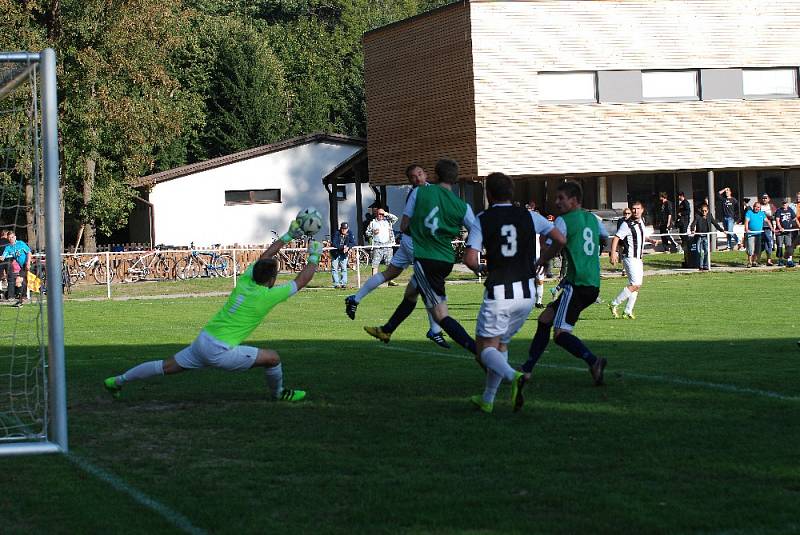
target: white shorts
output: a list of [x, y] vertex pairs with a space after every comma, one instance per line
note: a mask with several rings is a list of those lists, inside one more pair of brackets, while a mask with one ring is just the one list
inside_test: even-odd
[[191, 345], [178, 352], [174, 358], [180, 367], [186, 369], [194, 369], [208, 367], [219, 368], [230, 371], [242, 371], [250, 369], [256, 361], [258, 348], [243, 345], [232, 347], [217, 339], [204, 331], [201, 332]]
[[628, 278], [629, 285], [641, 286], [643, 282], [643, 263], [642, 259], [632, 258], [623, 258], [623, 266]]
[[499, 299], [487, 299], [485, 297], [478, 314], [476, 329], [476, 336], [486, 338], [500, 337], [500, 343], [507, 344], [512, 338], [523, 326], [535, 304], [535, 298]]
[[402, 239], [400, 245], [393, 255], [390, 265], [391, 265], [403, 270], [412, 265], [414, 260], [413, 245], [409, 245], [410, 240]]

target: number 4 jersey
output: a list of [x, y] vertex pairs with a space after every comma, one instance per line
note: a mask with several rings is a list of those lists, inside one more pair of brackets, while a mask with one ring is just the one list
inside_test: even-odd
[[567, 269], [566, 280], [577, 286], [589, 286], [600, 287], [600, 271], [599, 256], [601, 248], [601, 238], [605, 239], [609, 236], [594, 214], [582, 209], [577, 209], [566, 213], [557, 218], [555, 227], [568, 239], [564, 250], [567, 257]]
[[415, 258], [455, 263], [455, 254], [451, 241], [459, 235], [462, 225], [466, 226], [471, 233], [476, 224], [472, 209], [448, 189], [437, 185], [419, 188], [412, 191], [403, 214], [410, 217], [409, 229], [412, 237]]

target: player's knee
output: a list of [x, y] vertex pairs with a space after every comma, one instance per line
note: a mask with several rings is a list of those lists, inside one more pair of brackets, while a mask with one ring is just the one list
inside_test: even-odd
[[565, 330], [561, 329], [555, 329], [555, 330], [553, 339], [557, 345], [563, 346], [564, 338], [563, 334], [569, 334], [569, 332]]
[[630, 285], [628, 289], [632, 292], [640, 291], [639, 290], [641, 286], [639, 285]]
[[272, 367], [277, 366], [280, 362], [280, 356], [276, 351], [267, 349], [259, 349], [257, 355], [256, 359], [255, 366], [264, 367]]

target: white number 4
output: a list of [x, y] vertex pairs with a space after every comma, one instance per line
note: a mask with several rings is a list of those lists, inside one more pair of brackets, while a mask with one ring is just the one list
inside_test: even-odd
[[435, 217], [439, 210], [439, 206], [435, 206], [424, 219], [424, 225], [431, 230], [431, 235], [435, 235], [439, 227], [438, 222], [438, 217]]

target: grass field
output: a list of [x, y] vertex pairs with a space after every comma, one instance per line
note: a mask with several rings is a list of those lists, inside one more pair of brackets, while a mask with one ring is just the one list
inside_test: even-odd
[[[584, 365], [552, 343], [535, 371], [523, 412], [511, 413], [508, 385], [502, 387], [492, 416], [473, 411], [466, 399], [482, 390], [482, 372], [462, 349], [440, 350], [424, 338], [426, 318], [419, 308], [386, 346], [368, 337], [360, 327], [383, 322], [400, 299], [402, 288], [381, 288], [362, 303], [355, 323], [343, 314], [344, 291], [307, 290], [274, 310], [250, 340], [281, 352], [288, 386], [308, 389], [309, 401], [293, 405], [266, 402], [262, 373], [196, 372], [127, 385], [120, 401], [111, 401], [100, 388], [101, 379], [144, 360], [168, 356], [188, 344], [224, 300], [220, 297], [65, 303], [71, 456], [0, 458], [0, 533], [159, 533], [163, 532], [254, 533], [687, 533], [770, 534], [800, 533], [800, 404], [798, 318], [793, 306], [800, 271], [746, 272], [647, 277], [632, 321], [612, 320], [604, 304], [587, 309], [576, 331], [595, 352], [609, 358], [606, 387], [594, 387]], [[472, 332], [482, 288], [471, 283], [448, 286], [452, 314]], [[532, 318], [511, 345], [511, 361], [523, 361], [536, 324]], [[608, 302], [623, 286], [623, 279], [604, 280], [601, 297]]]

